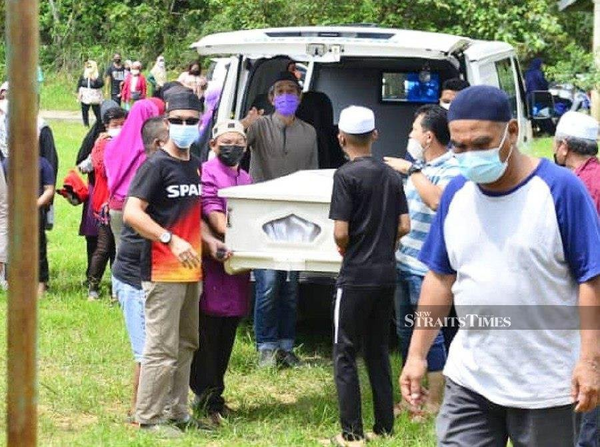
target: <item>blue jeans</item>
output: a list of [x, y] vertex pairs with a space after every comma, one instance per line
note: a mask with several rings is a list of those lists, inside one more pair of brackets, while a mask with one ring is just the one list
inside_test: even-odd
[[254, 269], [256, 296], [254, 314], [254, 324], [255, 334], [258, 350], [271, 350], [280, 349], [287, 352], [292, 351], [294, 345], [298, 295], [298, 272], [289, 272], [289, 281], [287, 272], [283, 271]]
[[[417, 308], [422, 285], [424, 277], [397, 270], [397, 284], [395, 296], [396, 330], [399, 337], [403, 362], [407, 359], [413, 328], [407, 321], [406, 317], [414, 314]], [[435, 372], [442, 371], [445, 365], [447, 356], [442, 332], [440, 331], [436, 337], [430, 350], [427, 357], [429, 372]]]
[[583, 414], [579, 438], [577, 447], [600, 447], [600, 407], [597, 408], [589, 412]]
[[112, 281], [113, 292], [117, 297], [123, 312], [126, 326], [134, 356], [135, 362], [141, 363], [143, 358], [143, 353], [146, 335], [145, 332], [145, 294], [143, 289], [137, 289], [127, 284], [120, 281], [113, 276]]

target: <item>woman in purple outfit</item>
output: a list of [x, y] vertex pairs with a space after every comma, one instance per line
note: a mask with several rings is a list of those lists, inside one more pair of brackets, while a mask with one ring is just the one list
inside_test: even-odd
[[[195, 395], [194, 406], [198, 411], [206, 413], [214, 424], [218, 425], [222, 417], [226, 417], [232, 410], [227, 406], [222, 396], [224, 389], [224, 377], [233, 347], [237, 328], [241, 318], [247, 315], [249, 308], [250, 277], [248, 273], [233, 276], [226, 273], [222, 264], [207, 256], [202, 260], [204, 284], [200, 302], [200, 348], [195, 354], [192, 365], [190, 380], [190, 385]], [[218, 191], [223, 188], [240, 185], [246, 185], [252, 182], [249, 174], [240, 168], [239, 164], [247, 148], [246, 134], [242, 125], [239, 121], [228, 121], [218, 124], [213, 130], [210, 145], [216, 157], [202, 165], [202, 212], [205, 224], [209, 224], [214, 234], [223, 238], [226, 230], [226, 216], [227, 204], [225, 199], [218, 197]]]

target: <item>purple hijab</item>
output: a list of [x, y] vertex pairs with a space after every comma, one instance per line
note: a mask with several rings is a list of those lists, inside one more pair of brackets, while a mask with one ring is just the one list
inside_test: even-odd
[[201, 135], [207, 128], [209, 126], [213, 116], [213, 112], [215, 109], [219, 101], [221, 93], [221, 88], [217, 87], [207, 90], [205, 97], [205, 109], [202, 116], [200, 130]]
[[110, 198], [120, 202], [124, 201], [127, 195], [129, 186], [137, 170], [146, 159], [141, 132], [144, 123], [147, 119], [160, 115], [157, 106], [150, 100], [146, 99], [135, 102], [128, 115], [120, 134], [109, 142], [106, 147], [104, 158]]

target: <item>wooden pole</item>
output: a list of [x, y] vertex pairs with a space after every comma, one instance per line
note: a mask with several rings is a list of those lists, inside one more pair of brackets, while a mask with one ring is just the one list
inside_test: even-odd
[[8, 280], [9, 284], [8, 301], [7, 404], [7, 444], [11, 447], [26, 447], [35, 446], [37, 442], [37, 404], [36, 359], [38, 260], [38, 219], [37, 198], [39, 194], [39, 157], [37, 124], [38, 102], [37, 68], [38, 64], [38, 0], [6, 0], [7, 16], [7, 51], [9, 90], [9, 257]]
[[[600, 0], [594, 0], [594, 25], [593, 48], [596, 67], [600, 71]], [[595, 118], [600, 121], [600, 95], [599, 88], [597, 85], [592, 91], [592, 102], [591, 115]]]

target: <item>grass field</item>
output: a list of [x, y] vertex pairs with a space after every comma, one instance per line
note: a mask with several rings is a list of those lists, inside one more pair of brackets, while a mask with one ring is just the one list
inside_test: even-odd
[[[120, 309], [106, 300], [89, 303], [81, 283], [84, 278], [85, 254], [84, 238], [77, 236], [81, 209], [73, 207], [58, 196], [55, 230], [48, 232], [51, 274], [51, 292], [39, 303], [39, 378], [40, 446], [153, 446], [165, 444], [125, 424], [124, 419], [129, 403], [132, 359]], [[239, 413], [220, 429], [211, 433], [192, 433], [177, 441], [167, 441], [171, 446], [301, 446], [320, 445], [320, 441], [338, 432], [338, 416], [330, 355], [330, 331], [327, 323], [311, 327], [301, 326], [299, 333], [300, 352], [311, 364], [298, 370], [266, 371], [256, 369], [251, 326], [247, 324], [241, 327], [227, 377], [226, 399]], [[415, 424], [404, 418], [397, 420], [395, 437], [369, 444], [375, 446], [434, 446], [435, 439], [432, 421], [424, 425]], [[72, 167], [84, 131], [80, 123], [52, 122], [61, 161], [59, 180]], [[368, 386], [363, 388], [363, 413], [366, 428], [370, 429], [373, 422]], [[532, 153], [548, 155], [549, 140], [538, 140], [529, 149]], [[4, 295], [0, 298], [0, 318], [6, 319], [6, 299]], [[395, 352], [392, 357], [394, 377], [398, 375], [400, 360]], [[0, 374], [5, 375], [5, 361], [0, 362]], [[369, 383], [361, 367], [362, 385]], [[4, 347], [6, 334], [2, 331], [0, 337]], [[5, 382], [1, 381], [0, 388], [4, 392]]]

